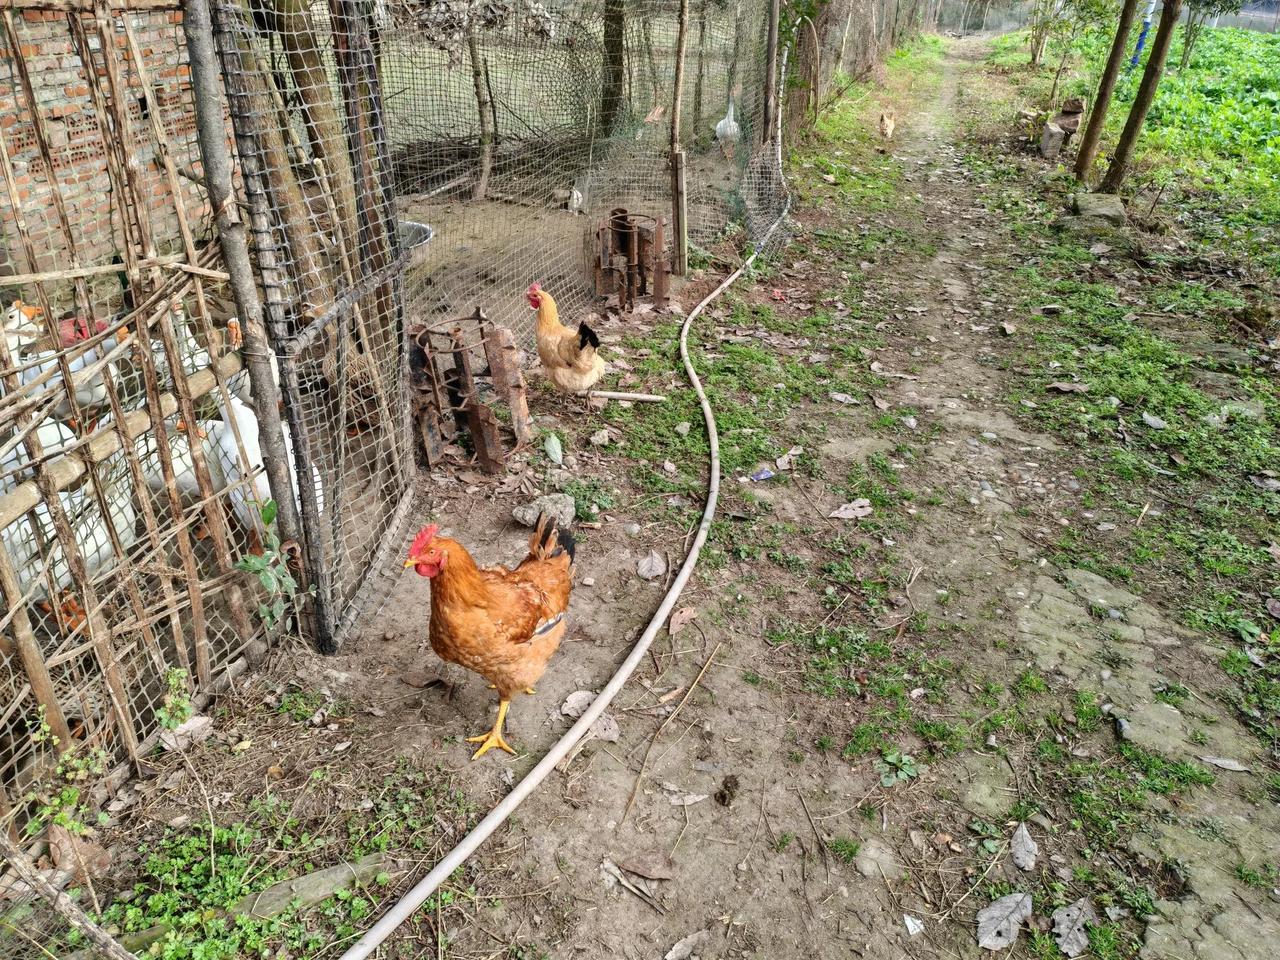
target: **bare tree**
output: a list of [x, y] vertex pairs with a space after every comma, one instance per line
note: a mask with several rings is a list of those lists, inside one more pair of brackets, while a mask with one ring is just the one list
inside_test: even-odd
[[1135, 98], [1106, 176], [1100, 188], [1100, 192], [1111, 193], [1117, 192], [1125, 179], [1135, 146], [1150, 107], [1155, 97], [1182, 9], [1182, 0], [1165, 0], [1153, 45]]
[[1105, 122], [1120, 70], [1125, 58], [1128, 40], [1136, 15], [1138, 0], [1123, 0], [1119, 21], [1113, 42], [1101, 76], [1095, 100], [1079, 145], [1075, 167], [1075, 176], [1082, 182], [1087, 181], [1096, 157], [1099, 139]]

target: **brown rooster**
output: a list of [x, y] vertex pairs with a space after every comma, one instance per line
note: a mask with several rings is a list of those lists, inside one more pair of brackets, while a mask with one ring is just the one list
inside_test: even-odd
[[403, 565], [431, 581], [430, 643], [437, 656], [484, 676], [498, 692], [500, 703], [496, 722], [490, 732], [467, 740], [482, 744], [471, 759], [477, 759], [493, 747], [515, 754], [501, 734], [512, 697], [519, 692], [530, 694], [564, 636], [572, 579], [575, 543], [568, 531], [559, 530], [553, 518], [540, 516], [529, 546], [529, 555], [513, 570], [500, 566], [479, 568], [463, 545], [438, 535], [435, 523], [420, 530]]

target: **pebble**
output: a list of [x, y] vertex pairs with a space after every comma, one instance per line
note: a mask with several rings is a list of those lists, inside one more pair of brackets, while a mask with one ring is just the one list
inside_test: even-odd
[[1109, 669], [1103, 669], [1100, 674], [1101, 680], [1106, 681], [1110, 679], [1112, 675], [1112, 671]]
[[990, 432], [983, 432], [980, 436], [984, 439], [991, 441], [998, 440], [998, 435], [994, 433]]
[[1122, 611], [1116, 608], [1108, 608], [1108, 618], [1114, 620], [1120, 620], [1124, 619], [1124, 615]]
[[674, 428], [676, 433], [682, 436], [686, 436], [690, 433], [691, 426], [691, 422], [680, 422]]
[[396, 639], [396, 635], [390, 631], [388, 631], [383, 633], [382, 639], [385, 641], [392, 641]]
[[1126, 741], [1131, 739], [1131, 727], [1129, 721], [1124, 718], [1116, 718], [1116, 728], [1119, 738]]
[[593, 587], [596, 583], [595, 579], [591, 577], [587, 577], [582, 580], [582, 585], [586, 587]]
[[637, 536], [641, 530], [640, 524], [633, 522], [631, 522], [624, 525], [623, 529], [626, 534], [632, 536]]

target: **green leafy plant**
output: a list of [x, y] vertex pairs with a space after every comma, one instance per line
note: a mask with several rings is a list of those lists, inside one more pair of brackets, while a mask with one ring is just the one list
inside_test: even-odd
[[886, 750], [882, 754], [882, 759], [876, 762], [876, 769], [880, 776], [882, 786], [889, 788], [919, 776], [919, 769], [913, 757], [897, 750]]
[[304, 598], [315, 590], [302, 591], [290, 568], [288, 552], [284, 549], [274, 526], [278, 508], [274, 500], [269, 500], [259, 506], [259, 513], [264, 532], [262, 554], [247, 554], [237, 561], [236, 568], [256, 577], [267, 598], [258, 608], [258, 616], [269, 630], [285, 622], [288, 615], [295, 617], [299, 612]]

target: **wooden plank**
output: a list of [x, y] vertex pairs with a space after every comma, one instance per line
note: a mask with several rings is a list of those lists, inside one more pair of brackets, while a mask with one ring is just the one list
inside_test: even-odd
[[506, 400], [511, 411], [513, 431], [518, 444], [527, 444], [533, 440], [533, 426], [527, 402], [527, 389], [522, 372], [516, 360], [517, 350], [512, 331], [504, 327], [490, 325], [484, 342], [495, 391]]

